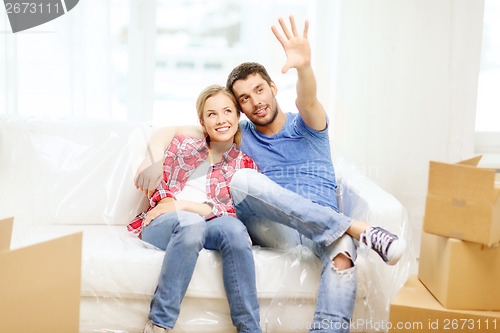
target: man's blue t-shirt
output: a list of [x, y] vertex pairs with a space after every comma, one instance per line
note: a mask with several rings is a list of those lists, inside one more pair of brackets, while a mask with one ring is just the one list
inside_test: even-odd
[[337, 211], [335, 174], [331, 157], [328, 130], [318, 131], [312, 129], [305, 124], [299, 113], [287, 113], [285, 126], [278, 133], [270, 137], [258, 132], [253, 123], [247, 120], [240, 121], [243, 137], [241, 151], [250, 156], [258, 165], [259, 171], [281, 186], [288, 189], [321, 205], [331, 207]]

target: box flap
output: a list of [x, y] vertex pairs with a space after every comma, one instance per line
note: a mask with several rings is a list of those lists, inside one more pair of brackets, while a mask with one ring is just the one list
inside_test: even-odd
[[394, 298], [390, 303], [391, 307], [396, 305], [397, 306], [408, 306], [410, 303], [412, 307], [420, 308], [425, 308], [435, 310], [441, 310], [442, 306], [426, 288], [419, 279], [416, 275], [411, 275], [403, 287]]
[[82, 232], [15, 250], [0, 253], [0, 265], [2, 272], [0, 279], [0, 312], [4, 315], [0, 321], [0, 332], [40, 332], [63, 333], [78, 333], [79, 327], [81, 273], [81, 258]]
[[493, 203], [496, 199], [494, 191], [495, 170], [477, 168], [472, 166], [460, 164], [452, 164], [430, 161], [428, 192], [431, 194], [450, 197], [456, 200], [465, 202], [469, 201]]
[[[500, 319], [500, 311], [488, 311], [466, 310], [456, 310], [444, 308], [426, 288], [424, 284], [420, 281], [416, 275], [411, 275], [406, 283], [400, 291], [390, 303], [391, 309], [390, 314], [391, 318], [395, 314], [392, 310], [396, 307], [403, 307], [410, 308], [415, 313], [419, 309], [423, 309], [427, 310], [424, 317], [427, 323], [429, 319], [439, 316], [450, 321], [454, 318], [460, 317], [465, 318], [482, 318], [489, 317], [493, 319], [497, 318]], [[428, 332], [439, 332], [437, 330], [429, 328]], [[407, 317], [412, 315], [412, 313], [405, 313]], [[477, 329], [471, 331], [479, 332], [479, 326]], [[493, 332], [495, 330], [486, 330], [489, 332]], [[441, 321], [441, 325], [446, 322]], [[424, 329], [420, 332], [426, 332]]]
[[9, 218], [0, 220], [0, 252], [2, 252], [10, 250], [11, 238], [13, 226], [13, 218], [11, 217]]
[[477, 166], [482, 157], [482, 155], [469, 159], [459, 162], [456, 164], [462, 165]]

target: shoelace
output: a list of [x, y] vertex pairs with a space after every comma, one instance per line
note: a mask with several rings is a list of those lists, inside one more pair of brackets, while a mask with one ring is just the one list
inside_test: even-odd
[[387, 254], [387, 250], [389, 246], [392, 242], [393, 241], [393, 237], [389, 234], [377, 228], [372, 228], [372, 229], [366, 240], [367, 244], [368, 247], [372, 248], [376, 251], [384, 254], [385, 255]]

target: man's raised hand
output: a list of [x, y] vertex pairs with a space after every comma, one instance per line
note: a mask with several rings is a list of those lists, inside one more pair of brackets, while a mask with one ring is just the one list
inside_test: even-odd
[[283, 19], [279, 17], [279, 22], [285, 36], [282, 36], [276, 27], [272, 26], [272, 30], [274, 34], [283, 47], [287, 56], [287, 61], [282, 69], [282, 73], [286, 73], [291, 68], [295, 68], [299, 69], [300, 67], [310, 65], [311, 59], [311, 52], [309, 43], [307, 39], [308, 27], [309, 23], [306, 19], [304, 29], [302, 36], [299, 36], [293, 16], [289, 16], [292, 32], [291, 34]]

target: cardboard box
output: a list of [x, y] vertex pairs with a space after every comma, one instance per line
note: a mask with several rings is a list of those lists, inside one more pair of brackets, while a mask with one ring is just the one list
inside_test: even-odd
[[481, 156], [475, 158], [455, 164], [451, 164], [435, 162], [430, 162], [429, 179], [424, 222], [424, 231], [430, 233], [469, 241], [492, 246], [500, 241], [500, 188], [495, 187], [495, 170], [476, 168]]
[[13, 218], [0, 220], [0, 332], [5, 333], [9, 332], [22, 333], [27, 332], [78, 333], [79, 329], [82, 233], [75, 234], [23, 248], [10, 250], [11, 235], [13, 224]]
[[432, 295], [418, 279], [416, 275], [412, 275], [390, 304], [389, 324], [386, 325], [390, 332], [427, 333], [426, 332], [474, 333], [478, 332], [483, 333], [491, 333], [500, 331], [500, 312], [486, 311], [475, 311], [453, 310], [444, 308]]
[[489, 247], [479, 244], [422, 232], [418, 277], [427, 288], [440, 302], [444, 307], [452, 309], [495, 310], [500, 310], [500, 247]]

